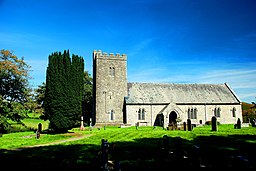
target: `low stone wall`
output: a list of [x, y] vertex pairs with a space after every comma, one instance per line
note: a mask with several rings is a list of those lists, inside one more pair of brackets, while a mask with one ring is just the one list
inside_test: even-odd
[[249, 127], [250, 123], [242, 123], [241, 127]]
[[120, 128], [132, 127], [131, 126], [131, 124], [120, 124]]

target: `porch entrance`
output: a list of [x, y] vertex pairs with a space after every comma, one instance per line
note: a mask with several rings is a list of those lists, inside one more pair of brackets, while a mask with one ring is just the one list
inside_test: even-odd
[[172, 111], [169, 115], [169, 122], [168, 126], [169, 130], [173, 130], [177, 129], [177, 120], [176, 122], [177, 117], [177, 113], [174, 111]]

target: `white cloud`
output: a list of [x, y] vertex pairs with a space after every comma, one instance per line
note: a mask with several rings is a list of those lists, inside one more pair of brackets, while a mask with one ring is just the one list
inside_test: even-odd
[[139, 70], [128, 75], [130, 82], [145, 82], [168, 83], [196, 83], [201, 84], [199, 83], [210, 84], [222, 84], [226, 82], [228, 83], [242, 101], [252, 101], [256, 96], [256, 92], [251, 92], [256, 89], [256, 69], [237, 69], [215, 70], [211, 70], [203, 73], [203, 72], [184, 73], [180, 74], [178, 72], [174, 73], [166, 68], [162, 68], [151, 68]]
[[141, 41], [133, 46], [131, 50], [130, 50], [128, 54], [130, 55], [128, 56], [134, 56], [139, 53], [140, 53], [141, 49], [142, 50], [150, 44], [154, 39], [155, 38], [148, 38], [146, 39]]
[[222, 83], [227, 82], [232, 85], [233, 88], [256, 88], [256, 70], [252, 69], [253, 70], [238, 69], [230, 70], [232, 69], [229, 69], [225, 70], [221, 70], [209, 71], [205, 73], [205, 75], [199, 77], [198, 80], [199, 82], [206, 83]]

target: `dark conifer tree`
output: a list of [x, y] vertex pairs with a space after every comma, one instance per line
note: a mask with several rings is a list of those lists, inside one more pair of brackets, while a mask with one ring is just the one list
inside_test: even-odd
[[44, 101], [45, 117], [50, 120], [49, 128], [56, 132], [65, 132], [74, 127], [80, 122], [80, 118], [82, 114], [82, 94], [83, 80], [84, 66], [84, 62], [83, 58], [76, 55], [72, 55], [72, 62], [69, 53], [70, 52], [65, 50], [63, 54], [55, 52], [49, 56], [49, 63], [47, 69], [46, 82], [45, 103]]

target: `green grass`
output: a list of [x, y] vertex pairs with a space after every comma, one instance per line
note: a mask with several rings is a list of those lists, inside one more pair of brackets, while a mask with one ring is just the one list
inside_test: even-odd
[[[74, 128], [67, 134], [41, 134], [40, 139], [36, 139], [34, 131], [5, 134], [0, 138], [0, 161], [10, 167], [12, 162], [25, 163], [27, 167], [40, 168], [54, 167], [57, 169], [66, 168], [79, 169], [88, 169], [95, 170], [99, 169], [100, 163], [101, 140], [105, 139], [109, 142], [110, 146], [115, 144], [115, 153], [110, 155], [110, 160], [119, 160], [123, 170], [133, 170], [137, 169], [150, 170], [160, 169], [170, 165], [182, 167], [183, 166], [189, 166], [185, 163], [196, 163], [193, 159], [200, 155], [204, 164], [208, 167], [225, 167], [230, 166], [230, 162], [235, 167], [238, 162], [234, 162], [235, 156], [245, 156], [250, 161], [239, 165], [250, 168], [256, 168], [255, 152], [256, 138], [256, 128], [252, 127], [243, 127], [240, 129], [234, 129], [234, 125], [219, 125], [217, 131], [211, 131], [211, 125], [206, 125], [201, 127], [196, 127], [191, 131], [176, 130], [172, 131], [163, 129], [160, 127], [139, 127], [137, 130], [136, 127], [120, 128], [107, 126], [106, 129], [102, 129], [93, 128], [91, 131], [87, 126], [84, 131], [80, 131], [79, 128]], [[164, 155], [162, 152], [164, 134], [168, 136], [170, 148], [176, 149], [177, 144], [183, 147], [181, 148], [190, 155], [189, 162], [185, 161], [180, 161]], [[22, 151], [14, 149], [33, 145], [44, 144], [59, 141], [64, 139], [68, 139], [78, 135], [84, 135], [85, 137], [79, 140], [73, 141], [47, 146], [28, 148], [24, 148]], [[27, 119], [24, 123], [30, 127], [35, 127], [39, 122], [43, 124], [43, 129], [48, 124], [39, 120]], [[195, 152], [195, 145], [201, 148]]]

